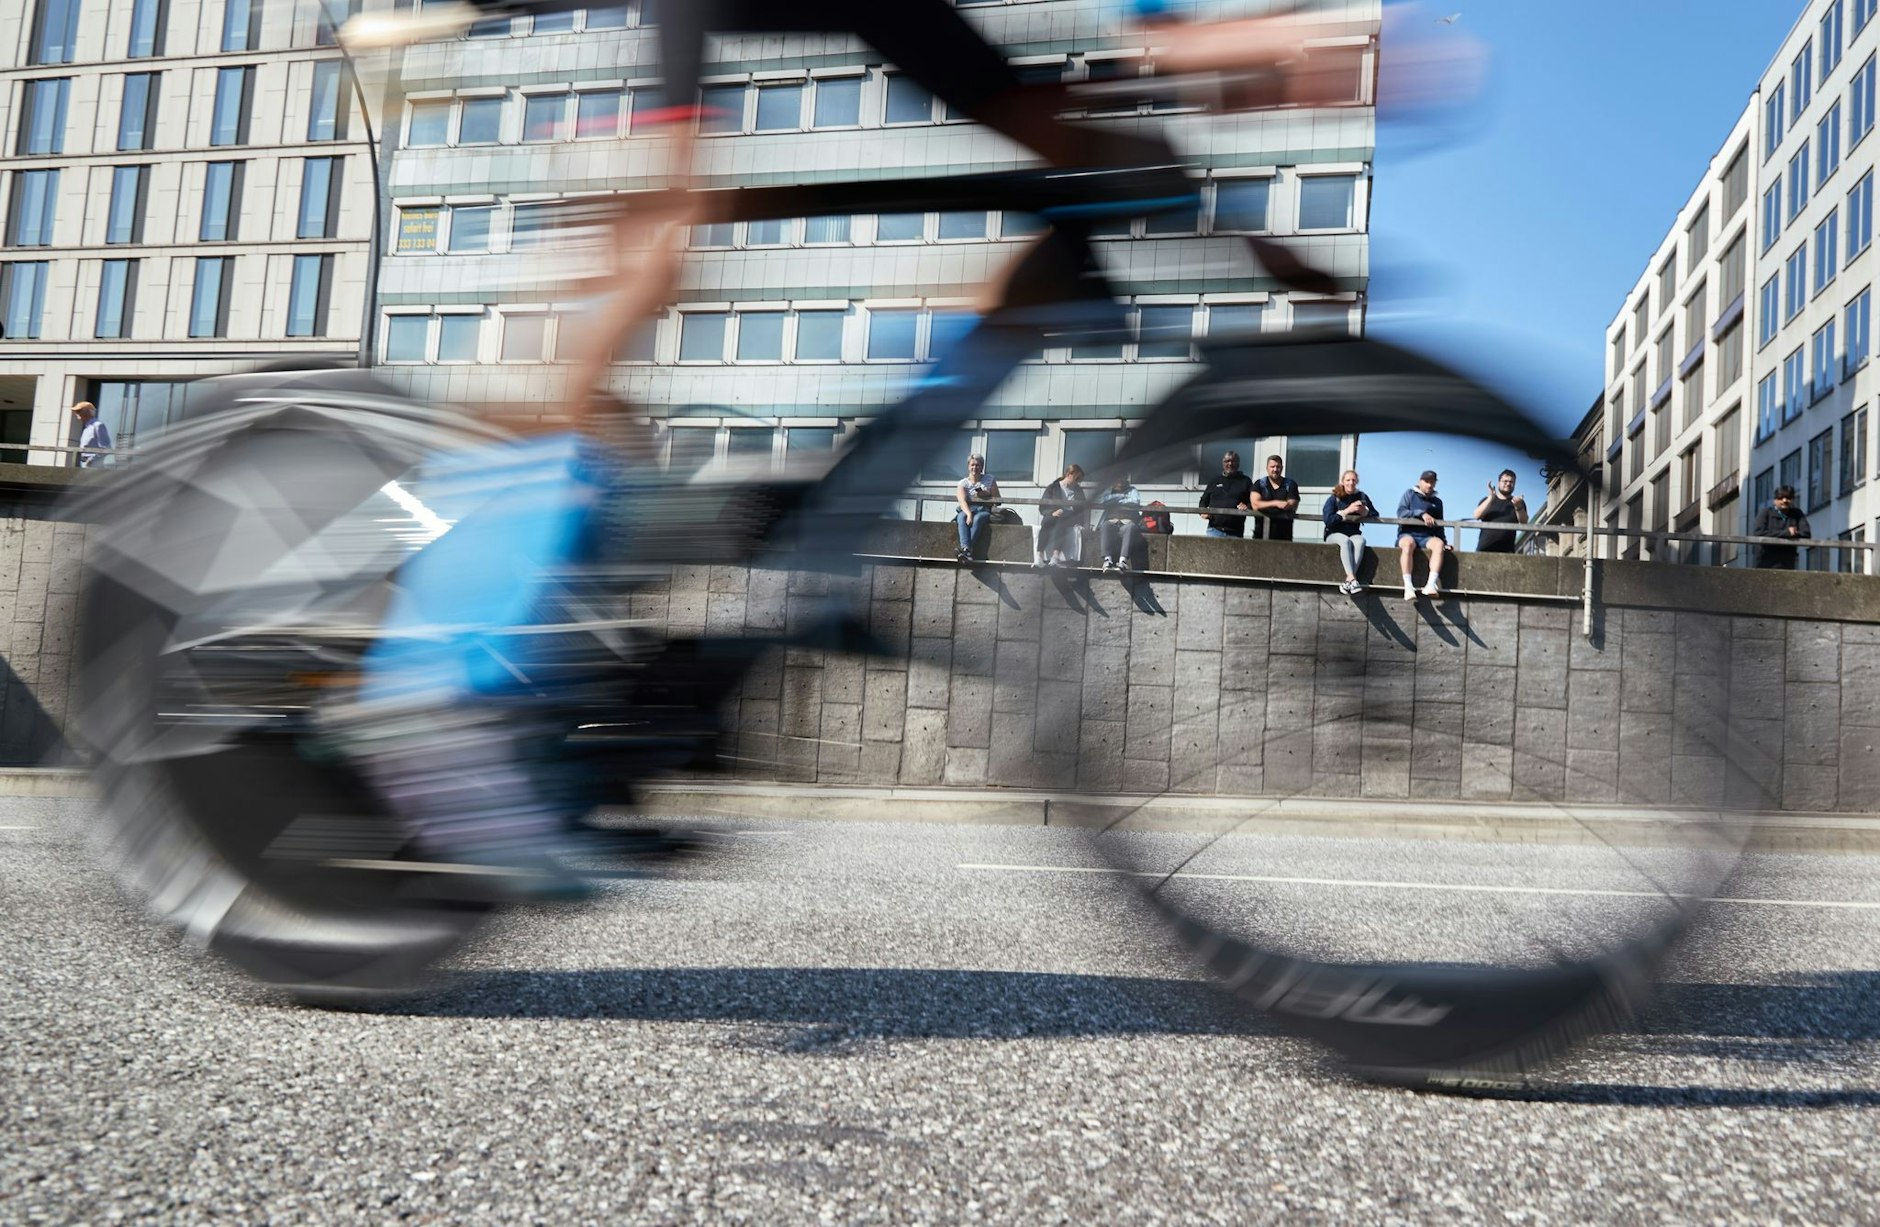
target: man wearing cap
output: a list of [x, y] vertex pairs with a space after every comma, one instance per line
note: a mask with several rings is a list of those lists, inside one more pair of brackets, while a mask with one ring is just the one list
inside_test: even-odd
[[1422, 595], [1433, 598], [1440, 595], [1440, 570], [1447, 546], [1443, 531], [1439, 524], [1443, 517], [1443, 503], [1435, 491], [1438, 474], [1433, 470], [1424, 470], [1416, 485], [1404, 493], [1398, 505], [1397, 518], [1413, 522], [1401, 526], [1399, 541], [1405, 600], [1414, 600], [1418, 594], [1413, 581], [1413, 567], [1416, 551], [1426, 547], [1430, 558], [1428, 579], [1422, 590]]
[[[107, 427], [97, 415], [95, 405], [88, 401], [81, 401], [72, 407], [71, 412], [80, 424], [77, 446], [82, 449], [110, 449], [113, 445], [110, 433]], [[89, 451], [79, 451], [76, 460], [77, 467], [103, 467], [109, 457], [101, 452]]]

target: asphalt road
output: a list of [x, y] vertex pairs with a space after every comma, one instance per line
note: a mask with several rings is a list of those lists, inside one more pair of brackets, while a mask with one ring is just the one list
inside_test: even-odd
[[[770, 824], [735, 836], [726, 855], [662, 880], [619, 883], [585, 911], [518, 913], [488, 931], [436, 994], [374, 1013], [313, 1012], [270, 1000], [145, 925], [84, 856], [84, 803], [11, 799], [0, 812], [0, 1221], [487, 1222], [1782, 1222], [1873, 1221], [1880, 1198], [1880, 862], [1837, 856], [1763, 858], [1747, 867], [1676, 967], [1665, 999], [1638, 1033], [1605, 1040], [1560, 1070], [1565, 1094], [1486, 1102], [1358, 1086], [1326, 1068], [1313, 1049], [1225, 1006], [1105, 874], [1071, 833], [1032, 828]], [[1302, 944], [1450, 957], [1492, 910], [1545, 908], [1550, 917], [1619, 915], [1634, 868], [1582, 861], [1597, 851], [1525, 851], [1582, 895], [1527, 896], [1494, 890], [1520, 861], [1506, 847], [1290, 838], [1217, 847], [1194, 887], [1228, 910], [1256, 901]]]

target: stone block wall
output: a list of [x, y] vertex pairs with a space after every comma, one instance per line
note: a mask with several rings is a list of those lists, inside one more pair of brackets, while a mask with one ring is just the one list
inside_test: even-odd
[[78, 587], [86, 532], [84, 525], [54, 523], [35, 508], [0, 504], [0, 766], [37, 765], [58, 750], [59, 730], [70, 702], [71, 664], [76, 635]]

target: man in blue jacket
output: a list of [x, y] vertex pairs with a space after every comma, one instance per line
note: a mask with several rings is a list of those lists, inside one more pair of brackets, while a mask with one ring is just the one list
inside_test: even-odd
[[1429, 554], [1429, 574], [1421, 595], [1434, 598], [1441, 594], [1440, 572], [1447, 545], [1440, 522], [1443, 518], [1443, 502], [1435, 492], [1438, 474], [1432, 470], [1424, 470], [1414, 487], [1405, 491], [1398, 505], [1397, 518], [1414, 522], [1401, 526], [1399, 540], [1405, 600], [1415, 600], [1417, 593], [1413, 579], [1413, 568], [1416, 550], [1426, 548]]

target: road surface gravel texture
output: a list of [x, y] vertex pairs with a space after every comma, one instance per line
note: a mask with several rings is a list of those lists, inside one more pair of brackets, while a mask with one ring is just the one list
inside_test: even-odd
[[[1875, 1221], [1880, 1208], [1880, 875], [1869, 857], [1761, 857], [1731, 890], [1793, 903], [1719, 906], [1670, 972], [1671, 987], [1638, 1032], [1602, 1041], [1559, 1071], [1566, 1091], [1518, 1100], [1471, 1100], [1357, 1085], [1325, 1067], [1315, 1050], [1227, 1007], [1112, 878], [1044, 870], [1089, 863], [1073, 832], [1041, 828], [801, 823], [733, 825], [724, 854], [655, 879], [615, 882], [586, 910], [518, 912], [488, 929], [433, 994], [373, 1012], [310, 1011], [273, 1000], [144, 923], [85, 854], [86, 801], [0, 800], [0, 1131], [0, 1222], [635, 1223], [1285, 1222], [1742, 1223]], [[1278, 837], [1251, 843], [1266, 871], [1333, 880], [1284, 894], [1286, 910], [1317, 910], [1324, 924], [1388, 901], [1405, 918], [1447, 894], [1338, 884], [1341, 879], [1444, 882], [1456, 844]]]

